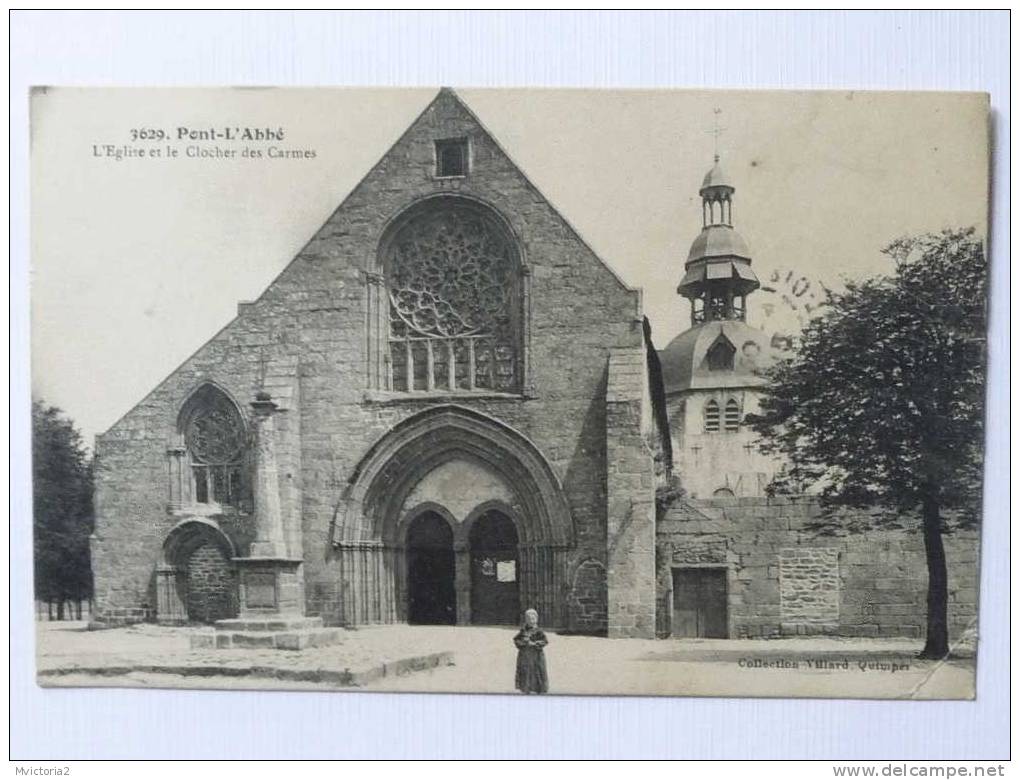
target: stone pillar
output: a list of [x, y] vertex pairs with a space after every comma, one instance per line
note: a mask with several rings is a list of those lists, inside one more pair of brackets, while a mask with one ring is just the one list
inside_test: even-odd
[[522, 268], [522, 306], [524, 313], [522, 325], [523, 332], [522, 337], [523, 349], [519, 363], [522, 374], [521, 381], [522, 391], [526, 397], [532, 398], [537, 396], [532, 368], [532, 332], [531, 328], [532, 316], [532, 275], [530, 266], [526, 265]]
[[187, 471], [188, 467], [186, 458], [187, 450], [183, 445], [174, 445], [167, 448], [168, 476], [168, 507], [171, 511], [180, 509], [186, 503], [190, 503], [190, 475]]
[[642, 425], [646, 417], [644, 404], [649, 403], [644, 347], [614, 349], [610, 354], [606, 397], [607, 523], [607, 619], [609, 637], [655, 637], [656, 581], [655, 554], [655, 471], [652, 451], [646, 443]]
[[302, 559], [288, 558], [283, 525], [276, 460], [274, 416], [278, 408], [266, 391], [260, 391], [251, 405], [255, 414], [255, 469], [253, 489], [254, 503], [255, 537], [248, 556], [234, 559], [239, 573], [239, 607], [242, 616], [271, 615], [304, 616], [303, 574], [301, 569]]
[[391, 556], [394, 590], [395, 622], [407, 622], [409, 618], [408, 609], [407, 568], [407, 555], [406, 548], [402, 546], [393, 547]]
[[382, 274], [366, 271], [366, 297], [368, 330], [367, 353], [367, 364], [370, 388], [381, 390], [392, 390], [388, 368], [390, 359], [389, 350], [389, 302], [385, 287], [385, 281]]
[[257, 394], [256, 399], [251, 405], [255, 414], [255, 470], [253, 490], [254, 498], [255, 539], [252, 543], [250, 556], [255, 557], [285, 558], [287, 553], [283, 526], [275, 448], [275, 428], [273, 419], [278, 407], [264, 391]]
[[258, 647], [291, 650], [334, 644], [341, 640], [341, 630], [334, 628], [325, 628], [321, 617], [305, 617], [303, 559], [288, 557], [283, 525], [276, 460], [273, 417], [278, 408], [266, 391], [260, 391], [251, 405], [255, 415], [255, 472], [253, 485], [255, 534], [248, 557], [233, 558], [239, 574], [239, 617], [216, 621], [216, 632], [197, 634], [190, 639], [192, 648], [219, 648]]
[[455, 564], [456, 618], [457, 625], [469, 625], [471, 621], [471, 559], [470, 548], [466, 545], [462, 544], [454, 546]]

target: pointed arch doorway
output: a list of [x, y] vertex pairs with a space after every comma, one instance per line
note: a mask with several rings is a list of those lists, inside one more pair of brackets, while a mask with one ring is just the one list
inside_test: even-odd
[[520, 579], [519, 538], [515, 524], [507, 514], [496, 509], [491, 509], [478, 516], [470, 526], [468, 537], [471, 571], [471, 623], [475, 625], [511, 625], [519, 622], [521, 614], [519, 583]]
[[[330, 533], [342, 576], [359, 587], [344, 588], [337, 619], [348, 625], [413, 621], [420, 613], [411, 614], [409, 573], [420, 583], [443, 582], [447, 608], [450, 604], [448, 567], [443, 578], [425, 578], [409, 570], [408, 555], [420, 560], [423, 545], [408, 536], [409, 526], [426, 511], [435, 511], [453, 529], [454, 587], [455, 617], [444, 622], [472, 623], [470, 524], [488, 509], [498, 509], [513, 521], [517, 537], [517, 552], [504, 560], [514, 562], [514, 582], [506, 588], [518, 588], [518, 602], [512, 616], [505, 606], [497, 615], [497, 620], [517, 623], [521, 607], [535, 607], [547, 628], [567, 625], [565, 586], [569, 559], [576, 547], [574, 523], [559, 478], [534, 443], [506, 424], [478, 411], [450, 404], [431, 408], [403, 420], [381, 437], [362, 458], [344, 490]], [[488, 470], [511, 488], [511, 497], [478, 505], [460, 522], [461, 511], [451, 512], [440, 495], [411, 495], [425, 477], [446, 462], [456, 459], [469, 460]], [[508, 552], [509, 544], [497, 543], [494, 552]], [[479, 551], [487, 534], [480, 534]], [[503, 566], [505, 580], [509, 575], [508, 567]]]
[[413, 519], [407, 528], [406, 547], [408, 622], [413, 624], [452, 625], [456, 623], [455, 561], [452, 530], [448, 522], [435, 511], [425, 511]]

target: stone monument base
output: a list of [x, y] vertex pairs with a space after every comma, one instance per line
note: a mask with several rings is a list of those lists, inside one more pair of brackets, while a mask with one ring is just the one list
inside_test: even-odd
[[264, 554], [233, 558], [239, 572], [239, 618], [220, 619], [214, 623], [214, 630], [191, 635], [191, 649], [232, 649], [251, 648], [295, 650], [339, 644], [342, 640], [343, 629], [324, 626], [322, 617], [304, 617], [304, 601], [301, 568], [303, 561], [278, 554], [282, 545], [255, 542], [252, 546], [253, 551]]
[[205, 631], [191, 636], [191, 649], [246, 649], [250, 648], [295, 650], [341, 644], [344, 629], [336, 627], [324, 627], [322, 617], [274, 615], [261, 616], [260, 615], [217, 620], [212, 631]]

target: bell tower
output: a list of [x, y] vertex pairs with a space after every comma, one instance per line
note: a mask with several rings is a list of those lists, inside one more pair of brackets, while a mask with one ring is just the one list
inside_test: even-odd
[[746, 243], [733, 227], [732, 205], [735, 189], [721, 167], [717, 153], [712, 168], [705, 176], [699, 193], [702, 199], [703, 221], [702, 231], [692, 244], [685, 266], [685, 273], [676, 291], [691, 301], [691, 326], [722, 320], [746, 321], [746, 297], [761, 285], [751, 267], [751, 255]]
[[[757, 413], [764, 377], [762, 372], [776, 357], [768, 334], [747, 324], [747, 297], [760, 287], [746, 242], [734, 227], [733, 206], [735, 187], [723, 169], [717, 149], [712, 167], [703, 178], [699, 192], [702, 202], [702, 228], [691, 245], [677, 292], [691, 302], [691, 325], [659, 353], [674, 452], [674, 468], [690, 498], [761, 495], [781, 464], [771, 456], [758, 450], [756, 433], [746, 423], [747, 415]], [[718, 126], [711, 132], [718, 137]]]

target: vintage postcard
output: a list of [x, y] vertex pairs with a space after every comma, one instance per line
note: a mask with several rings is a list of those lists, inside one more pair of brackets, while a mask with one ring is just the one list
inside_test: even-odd
[[964, 699], [974, 697], [983, 452], [989, 171], [988, 96], [974, 93], [765, 92], [423, 89], [103, 89], [36, 87], [31, 96], [33, 459], [38, 682], [45, 686], [123, 686], [566, 694]]

